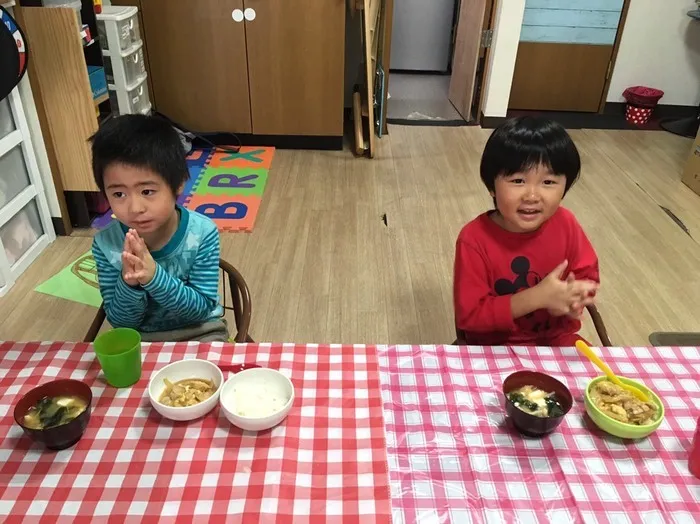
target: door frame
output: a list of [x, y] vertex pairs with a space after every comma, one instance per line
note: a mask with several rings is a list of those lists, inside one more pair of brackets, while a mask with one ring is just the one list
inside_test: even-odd
[[604, 85], [598, 112], [598, 114], [603, 114], [607, 100], [609, 90], [615, 67], [619, 49], [629, 9], [631, 4], [631, 0], [624, 0], [623, 5], [614, 43], [606, 80]]
[[[483, 117], [481, 112], [485, 94], [483, 88], [484, 81], [487, 75], [491, 45], [485, 48], [484, 56], [478, 58], [482, 65], [482, 69], [477, 71], [472, 95], [469, 105], [465, 112], [471, 113], [472, 119], [464, 122], [481, 124]], [[384, 106], [388, 103], [390, 72], [391, 43], [393, 24], [393, 10], [394, 0], [386, 0], [385, 11], [384, 54], [383, 66], [385, 73], [385, 91]], [[499, 0], [486, 0], [484, 18], [482, 25], [482, 30], [478, 37], [481, 42], [483, 31], [494, 29], [495, 15]], [[457, 41], [456, 37], [462, 4], [465, 0], [460, 0], [456, 10], [453, 28], [453, 47], [451, 51], [451, 61], [457, 53]], [[387, 119], [384, 119], [384, 134], [388, 133], [388, 126]], [[455, 74], [451, 63], [450, 82], [452, 82]], [[462, 115], [460, 108], [455, 109]]]
[[[472, 102], [472, 109], [475, 121], [481, 126], [484, 117], [483, 112], [483, 108], [485, 96], [484, 84], [486, 79], [490, 62], [490, 57], [493, 41], [489, 45], [484, 48], [484, 55], [480, 59], [482, 66], [481, 70], [477, 70], [474, 91], [474, 96]], [[486, 30], [491, 31], [491, 37], [493, 37], [493, 32], [495, 29], [495, 21], [499, 0], [487, 0], [485, 14], [482, 29], [482, 36]], [[478, 99], [476, 98], [478, 93]]]
[[[601, 99], [598, 106], [598, 111], [587, 112], [584, 114], [603, 114], [606, 106], [607, 98], [613, 75], [624, 29], [627, 19], [628, 12], [631, 5], [631, 0], [623, 0], [623, 3], [617, 29], [606, 77], [601, 95]], [[508, 105], [508, 110], [510, 110], [510, 99]], [[516, 51], [516, 62], [517, 60], [517, 49]]]
[[[473, 112], [474, 100], [477, 89], [477, 74], [482, 56], [484, 30], [491, 0], [483, 0], [483, 7], [484, 11], [480, 21], [469, 20], [469, 11], [462, 11], [465, 7], [465, 0], [461, 0], [455, 12], [455, 22], [453, 32], [453, 39], [452, 62], [448, 95], [448, 99], [466, 122], [473, 122], [479, 117]], [[477, 48], [477, 56], [474, 65], [463, 61], [462, 58], [471, 59], [471, 53], [467, 54], [467, 51], [471, 51], [475, 43]], [[467, 27], [462, 26], [463, 22], [473, 28], [472, 23], [477, 23], [481, 30], [474, 35]]]
[[[476, 69], [471, 99], [467, 102], [469, 107], [459, 108], [454, 108], [462, 115], [467, 114], [471, 114], [471, 120], [464, 120], [468, 123], [474, 123], [481, 125], [484, 117], [482, 111], [485, 97], [484, 84], [488, 74], [492, 41], [486, 46], [480, 45], [480, 51]], [[500, 0], [486, 0], [485, 4], [483, 20], [481, 27], [481, 31], [478, 36], [480, 43], [482, 43], [485, 32], [490, 31], [492, 37], [495, 26], [495, 14]], [[457, 47], [460, 41], [456, 38], [459, 29], [458, 25], [459, 23], [462, 5], [465, 0], [460, 0], [458, 8], [456, 12], [454, 31], [454, 46], [452, 52], [452, 60], [458, 53]], [[454, 82], [454, 77], [460, 73], [452, 68], [450, 82]]]
[[[624, 0], [615, 40], [613, 46], [610, 65], [606, 81], [604, 85], [597, 115], [598, 114], [603, 114], [606, 106], [608, 94], [615, 68], [616, 62], [627, 17], [631, 4], [631, 0]], [[474, 93], [474, 98], [472, 106], [474, 119], [479, 125], [483, 125], [484, 118], [483, 109], [485, 95], [484, 84], [488, 74], [492, 45], [488, 45], [485, 49], [485, 55], [479, 60], [483, 60], [483, 65], [481, 70], [477, 72]], [[496, 14], [499, 2], [504, 0], [487, 0], [486, 9], [487, 16], [484, 17], [483, 31], [489, 30], [495, 31], [495, 24]], [[388, 36], [390, 42], [391, 35]], [[458, 19], [459, 13], [456, 14]]]
[[[385, 82], [385, 86], [383, 100], [384, 116], [382, 124], [382, 134], [388, 134], [388, 122], [387, 113], [390, 82], [390, 69], [391, 45], [393, 26], [393, 20], [394, 0], [385, 0], [384, 7], [384, 30], [382, 48], [382, 67], [384, 72]], [[351, 2], [355, 0], [348, 0]]]

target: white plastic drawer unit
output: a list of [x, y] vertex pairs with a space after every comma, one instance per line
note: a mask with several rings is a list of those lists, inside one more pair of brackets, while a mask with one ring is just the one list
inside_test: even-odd
[[8, 204], [24, 190], [31, 185], [29, 174], [22, 151], [21, 144], [17, 144], [4, 154], [0, 159], [0, 210]]
[[151, 106], [145, 75], [139, 79], [137, 83], [129, 85], [125, 88], [120, 88], [114, 85], [108, 85], [109, 90], [110, 104], [112, 108], [112, 112], [118, 114], [145, 113], [149, 111]]
[[98, 34], [101, 48], [113, 53], [117, 50], [126, 50], [141, 40], [140, 32], [137, 13], [138, 9], [133, 6], [103, 6], [102, 13], [96, 15]]
[[146, 75], [146, 71], [143, 53], [143, 45], [140, 41], [129, 48], [118, 53], [103, 51], [103, 62], [107, 83], [123, 88], [128, 86], [137, 82]]
[[39, 213], [39, 209], [36, 200], [31, 200], [2, 226], [0, 226], [0, 241], [3, 245], [8, 264], [12, 268], [36, 243], [40, 237], [44, 235], [44, 230]]
[[0, 296], [4, 295], [12, 286], [17, 279], [55, 237], [39, 171], [18, 89], [16, 88], [8, 97], [0, 101]]

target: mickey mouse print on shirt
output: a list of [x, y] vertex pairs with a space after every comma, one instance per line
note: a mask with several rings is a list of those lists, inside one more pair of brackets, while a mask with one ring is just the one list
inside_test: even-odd
[[495, 282], [494, 289], [499, 296], [514, 294], [521, 290], [536, 286], [542, 279], [538, 273], [530, 270], [531, 264], [529, 259], [524, 256], [518, 256], [513, 259], [510, 267], [516, 277], [511, 281], [507, 279], [500, 279]]
[[[531, 261], [525, 256], [518, 256], [512, 259], [510, 267], [514, 276], [513, 280], [502, 278], [498, 279], [494, 284], [494, 290], [496, 294], [500, 296], [511, 295], [523, 290], [533, 287], [540, 283], [543, 278], [536, 272], [531, 270]], [[538, 310], [516, 320], [516, 322], [522, 330], [537, 333], [550, 329], [551, 314], [543, 310]]]

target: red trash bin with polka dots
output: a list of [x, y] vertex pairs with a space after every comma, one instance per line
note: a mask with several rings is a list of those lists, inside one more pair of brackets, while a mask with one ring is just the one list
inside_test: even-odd
[[654, 109], [664, 94], [663, 90], [641, 86], [636, 86], [625, 89], [622, 96], [626, 99], [627, 103], [625, 115], [628, 122], [637, 125], [641, 125], [648, 122]]

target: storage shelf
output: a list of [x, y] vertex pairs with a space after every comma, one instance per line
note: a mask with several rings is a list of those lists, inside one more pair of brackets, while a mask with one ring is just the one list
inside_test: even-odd
[[100, 96], [100, 97], [93, 99], [95, 107], [96, 106], [98, 106], [109, 99], [109, 93], [107, 92]]

